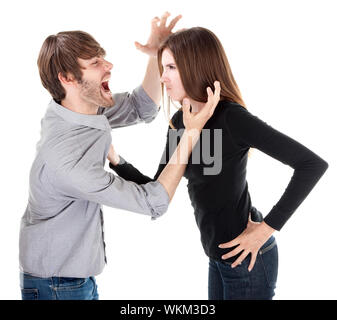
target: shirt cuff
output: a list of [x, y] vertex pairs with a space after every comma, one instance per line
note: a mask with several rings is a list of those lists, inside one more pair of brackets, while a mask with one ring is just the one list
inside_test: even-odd
[[274, 229], [278, 231], [280, 231], [284, 225], [290, 217], [292, 213], [293, 212], [286, 212], [282, 211], [276, 206], [275, 205], [272, 209], [264, 219], [265, 223], [267, 224]]
[[[157, 180], [155, 181], [148, 182], [144, 184], [138, 184], [144, 191], [146, 196], [145, 199], [147, 204], [150, 209], [151, 213], [151, 220], [154, 220], [162, 215], [167, 211], [170, 201], [169, 195], [163, 185]], [[119, 175], [123, 176], [123, 171], [129, 163], [122, 157], [120, 155], [120, 161], [118, 165], [114, 165], [109, 161], [109, 167], [113, 170]]]
[[146, 183], [146, 184], [139, 185], [145, 192], [146, 196], [145, 198], [148, 206], [150, 207], [152, 220], [154, 220], [159, 217], [163, 215], [167, 210], [170, 202], [170, 199], [168, 194], [166, 190], [161, 183], [157, 180], [155, 181]]

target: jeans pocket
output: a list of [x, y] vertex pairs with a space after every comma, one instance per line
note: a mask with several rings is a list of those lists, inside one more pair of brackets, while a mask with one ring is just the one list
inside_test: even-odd
[[38, 289], [31, 288], [33, 289], [21, 289], [21, 292], [22, 300], [38, 300], [39, 296], [39, 292]]
[[82, 288], [87, 282], [88, 282], [89, 278], [60, 278], [57, 286], [55, 286], [55, 290], [74, 290]]
[[95, 286], [93, 282], [91, 278], [75, 279], [71, 280], [66, 283], [64, 282], [58, 286], [55, 286], [54, 289], [56, 296], [56, 300], [92, 300], [96, 297], [95, 292]]
[[276, 240], [274, 238], [274, 241], [266, 246], [261, 248], [259, 252], [259, 258], [261, 259], [261, 263], [263, 267], [266, 279], [269, 287], [275, 289], [277, 280], [278, 270], [278, 252]]

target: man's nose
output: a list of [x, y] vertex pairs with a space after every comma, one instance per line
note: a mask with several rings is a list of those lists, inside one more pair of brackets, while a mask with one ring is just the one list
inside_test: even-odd
[[104, 65], [105, 69], [109, 71], [113, 68], [113, 64], [106, 60], [104, 60]]

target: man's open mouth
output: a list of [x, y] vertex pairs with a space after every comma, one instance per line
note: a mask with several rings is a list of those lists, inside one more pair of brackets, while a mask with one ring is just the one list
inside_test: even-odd
[[110, 92], [109, 84], [108, 81], [105, 81], [101, 83], [101, 85], [102, 89], [106, 92]]

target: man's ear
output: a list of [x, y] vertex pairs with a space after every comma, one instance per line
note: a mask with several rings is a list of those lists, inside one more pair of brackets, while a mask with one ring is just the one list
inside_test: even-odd
[[67, 74], [65, 77], [60, 71], [58, 74], [58, 78], [62, 85], [68, 86], [74, 84], [75, 80], [75, 78], [72, 74], [68, 73]]

